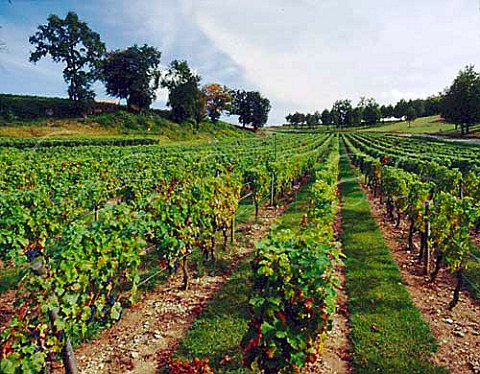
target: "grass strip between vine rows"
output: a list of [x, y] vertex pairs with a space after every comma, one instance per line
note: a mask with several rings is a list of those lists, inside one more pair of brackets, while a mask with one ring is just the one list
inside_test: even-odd
[[352, 367], [354, 372], [365, 373], [377, 372], [388, 373], [443, 373], [447, 371], [430, 363], [427, 357], [437, 349], [436, 341], [420, 314], [413, 304], [409, 294], [403, 284], [399, 269], [371, 213], [367, 199], [359, 184], [343, 149], [340, 164], [344, 242], [344, 252], [346, 256], [346, 283], [349, 300], [352, 349]]
[[[219, 291], [194, 323], [186, 335], [182, 340], [178, 349], [174, 356], [183, 360], [192, 361], [195, 357], [209, 359], [209, 365], [218, 373], [252, 373], [252, 371], [242, 366], [242, 354], [240, 346], [240, 342], [247, 330], [251, 317], [248, 311], [248, 304], [251, 293], [252, 270], [250, 264], [253, 254], [241, 262], [232, 274], [228, 283]], [[295, 201], [291, 203], [281, 217], [281, 229], [297, 229], [303, 215], [298, 213], [303, 210], [302, 206], [309, 201], [309, 189], [308, 184], [299, 190]]]

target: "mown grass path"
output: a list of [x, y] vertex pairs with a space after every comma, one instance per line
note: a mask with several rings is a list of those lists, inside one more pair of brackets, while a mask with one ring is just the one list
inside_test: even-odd
[[408, 292], [402, 283], [402, 279], [397, 265], [370, 211], [369, 205], [343, 149], [340, 165], [344, 243], [344, 250], [346, 257], [346, 286], [349, 299], [352, 351], [352, 372], [365, 373], [381, 372], [386, 373], [444, 373], [445, 369], [435, 366], [429, 361], [429, 357], [436, 349], [436, 341], [418, 311], [414, 306]]
[[[247, 329], [251, 317], [248, 310], [248, 303], [251, 291], [251, 280], [252, 272], [250, 264], [253, 254], [244, 259], [235, 270], [226, 284], [216, 295], [196, 320], [181, 342], [174, 356], [182, 359], [191, 361], [196, 357], [209, 359], [210, 365], [217, 373], [253, 373], [242, 366], [242, 354], [240, 348], [240, 342]], [[310, 196], [308, 184], [300, 189], [295, 195], [295, 199], [281, 216], [280, 229], [298, 229]]]

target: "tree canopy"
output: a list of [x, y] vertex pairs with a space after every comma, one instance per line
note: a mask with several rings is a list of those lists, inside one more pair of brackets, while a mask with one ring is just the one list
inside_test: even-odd
[[44, 25], [40, 25], [37, 32], [29, 38], [29, 42], [35, 46], [35, 50], [31, 52], [29, 60], [34, 63], [38, 62], [43, 57], [50, 55], [53, 61], [57, 63], [63, 63], [66, 65], [63, 71], [63, 76], [68, 85], [68, 94], [71, 100], [77, 101], [88, 99], [93, 99], [95, 95], [90, 85], [97, 79], [96, 69], [99, 61], [105, 53], [105, 44], [101, 42], [99, 34], [91, 30], [86, 23], [81, 21], [75, 12], [68, 12], [64, 20], [55, 15], [51, 15], [47, 18], [48, 23]]
[[408, 123], [409, 127], [411, 127], [411, 123], [418, 117], [417, 112], [414, 106], [415, 105], [409, 105], [406, 111], [406, 119]]
[[351, 120], [350, 114], [353, 108], [350, 100], [347, 99], [343, 100], [337, 100], [334, 104], [330, 113], [332, 117], [332, 121], [336, 127], [346, 127], [349, 123], [350, 118]]
[[271, 108], [270, 101], [262, 96], [258, 91], [252, 91], [235, 90], [231, 91], [232, 101], [232, 105], [230, 110], [230, 114], [237, 115], [239, 116], [239, 121], [244, 127], [251, 124], [256, 129], [265, 125], [268, 120], [268, 115]]
[[222, 112], [229, 109], [232, 99], [230, 91], [227, 87], [217, 83], [213, 83], [205, 85], [202, 89], [202, 94], [206, 112], [207, 116], [211, 119], [213, 123], [216, 123], [220, 117]]
[[139, 111], [149, 107], [156, 98], [156, 91], [159, 86], [160, 73], [158, 67], [160, 63], [161, 53], [154, 47], [146, 45], [140, 46], [135, 45], [124, 50], [116, 50], [108, 52], [106, 58], [102, 63], [100, 68], [102, 79], [105, 84], [107, 94], [122, 99], [126, 99], [128, 108], [133, 111]]
[[186, 61], [174, 60], [170, 64], [161, 82], [162, 87], [169, 89], [168, 104], [172, 108], [171, 118], [179, 123], [190, 119], [198, 122], [198, 119], [202, 117], [202, 113], [204, 106], [201, 99], [201, 92], [199, 86], [201, 80], [200, 76], [193, 72]]
[[364, 122], [368, 125], [373, 125], [380, 121], [382, 115], [379, 104], [372, 98], [365, 100], [365, 105], [363, 109], [362, 118]]
[[479, 73], [475, 71], [473, 65], [469, 65], [460, 71], [450, 87], [445, 90], [441, 103], [441, 108], [442, 116], [447, 120], [461, 126], [462, 134], [468, 133], [471, 125], [480, 121], [480, 77]]

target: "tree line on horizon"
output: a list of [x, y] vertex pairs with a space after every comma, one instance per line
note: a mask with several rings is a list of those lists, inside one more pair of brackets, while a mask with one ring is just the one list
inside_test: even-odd
[[475, 71], [473, 64], [461, 69], [451, 85], [438, 95], [433, 95], [425, 99], [406, 100], [402, 99], [394, 105], [379, 105], [375, 99], [362, 97], [355, 108], [350, 99], [336, 100], [331, 109], [325, 109], [321, 112], [307, 113], [296, 112], [292, 114], [288, 114], [285, 118], [288, 125], [314, 127], [319, 125], [332, 126], [339, 128], [366, 126], [373, 126], [389, 118], [395, 118], [399, 120], [406, 120], [410, 125], [416, 118], [440, 114], [445, 120], [454, 124], [456, 129], [460, 126], [462, 135], [468, 134], [472, 125], [480, 123], [480, 73]]
[[357, 127], [363, 125], [372, 126], [387, 118], [404, 118], [410, 122], [414, 121], [417, 117], [430, 116], [430, 115], [439, 114], [439, 108], [440, 96], [432, 96], [426, 99], [418, 99], [406, 101], [402, 99], [394, 105], [379, 105], [374, 98], [368, 98], [362, 97], [356, 106], [352, 106], [352, 101], [348, 99], [338, 100], [335, 102], [330, 110], [326, 108], [321, 113], [317, 111], [313, 113], [304, 113], [296, 112], [285, 117], [288, 124], [296, 126], [299, 125], [305, 125], [312, 127], [320, 125], [333, 126], [338, 128]]
[[265, 125], [271, 108], [270, 101], [257, 91], [247, 91], [239, 89], [231, 89], [218, 83], [200, 85], [201, 77], [188, 64], [186, 60], [173, 60], [164, 71], [160, 71], [161, 52], [155, 47], [145, 44], [140, 46], [136, 44], [127, 48], [108, 51], [99, 34], [90, 29], [87, 23], [81, 21], [75, 12], [70, 11], [64, 19], [52, 14], [44, 25], [39, 25], [36, 33], [30, 37], [29, 41], [35, 48], [30, 55], [29, 61], [35, 63], [48, 55], [55, 63], [64, 63], [63, 77], [68, 86], [68, 98], [78, 104], [95, 100], [95, 93], [91, 85], [96, 81], [101, 81], [105, 86], [106, 92], [109, 96], [126, 100], [128, 110], [137, 114], [147, 110], [156, 98], [156, 90], [161, 87], [169, 91], [167, 106], [171, 107], [170, 116], [172, 120], [179, 123], [189, 121], [198, 124], [207, 116], [215, 124], [223, 114], [236, 115], [243, 126], [250, 125], [256, 129]]

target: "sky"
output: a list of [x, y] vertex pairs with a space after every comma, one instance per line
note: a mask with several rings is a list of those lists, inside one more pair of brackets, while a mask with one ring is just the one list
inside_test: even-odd
[[[162, 64], [165, 68], [173, 59], [184, 59], [202, 78], [202, 84], [217, 82], [232, 88], [260, 91], [272, 103], [269, 124], [283, 123], [285, 115], [296, 111], [309, 112], [330, 108], [337, 99], [350, 99], [355, 106], [362, 96], [375, 98], [380, 104], [395, 104], [399, 99], [422, 98], [438, 93], [451, 84], [460, 69], [472, 63], [480, 70], [480, 0], [411, 0], [395, 1], [373, 0], [96, 0], [10, 0], [0, 0], [0, 39], [6, 43], [6, 50], [0, 53], [0, 92], [8, 93], [66, 97], [66, 85], [62, 77], [62, 66], [45, 58], [35, 65], [27, 61], [32, 47], [27, 40], [51, 13], [63, 17], [72, 9], [95, 31], [99, 33], [109, 49], [119, 49], [144, 43], [157, 47], [162, 53]], [[165, 107], [168, 93], [160, 89], [154, 107]], [[98, 98], [107, 98], [103, 86], [99, 82], [95, 86]]]

